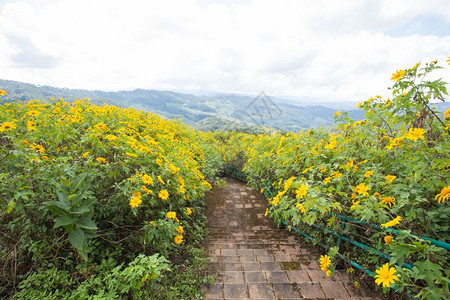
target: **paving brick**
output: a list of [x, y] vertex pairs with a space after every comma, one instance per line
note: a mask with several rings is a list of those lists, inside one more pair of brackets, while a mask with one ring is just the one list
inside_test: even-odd
[[242, 263], [243, 270], [246, 271], [259, 271], [261, 270], [260, 263], [258, 262], [244, 262], [246, 263]]
[[306, 270], [294, 270], [292, 271], [286, 271], [287, 274], [290, 281], [293, 282], [299, 283], [310, 282], [311, 280]]
[[281, 270], [280, 266], [278, 262], [261, 262], [261, 266], [262, 270], [269, 271], [279, 271]]
[[321, 282], [320, 284], [326, 296], [326, 297], [335, 298], [343, 298], [350, 297], [350, 296], [344, 286], [341, 282]]
[[221, 249], [221, 255], [224, 256], [236, 256], [237, 254], [236, 249]]
[[273, 221], [263, 216], [268, 202], [251, 188], [233, 179], [226, 179], [229, 184], [226, 188], [219, 191], [220, 195], [214, 198], [214, 191], [210, 194], [207, 203], [208, 225], [210, 234], [205, 243], [209, 258], [208, 269], [216, 279], [216, 284], [205, 287], [206, 299], [282, 299], [317, 298], [358, 299], [362, 298], [377, 299], [373, 291], [366, 289], [355, 290], [349, 277], [345, 272], [337, 271], [332, 279], [325, 276], [325, 272], [321, 271], [318, 263], [319, 258], [312, 248], [303, 244], [298, 236], [275, 227]]
[[256, 260], [260, 262], [269, 262], [274, 261], [274, 256], [272, 255], [267, 255], [263, 256], [256, 256]]
[[220, 258], [220, 262], [226, 262], [224, 263], [231, 262], [236, 263], [240, 262], [239, 259], [239, 257], [235, 256], [221, 256]]
[[307, 270], [308, 274], [312, 281], [319, 282], [330, 282], [332, 281], [331, 277], [327, 277], [325, 272], [321, 270]]
[[299, 299], [300, 297], [297, 286], [295, 283], [273, 283], [273, 287], [275, 291], [276, 297], [278, 299], [286, 299], [290, 298], [295, 299]]
[[279, 255], [275, 257], [277, 261], [291, 261], [292, 259], [293, 258], [289, 255]]
[[274, 297], [274, 292], [272, 286], [272, 284], [268, 283], [249, 283], [248, 285], [250, 297], [253, 299], [273, 299]]
[[221, 266], [220, 270], [225, 271], [243, 271], [241, 263], [222, 263]]
[[253, 251], [250, 249], [238, 249], [237, 250], [236, 249], [237, 255], [242, 256], [253, 256]]
[[224, 284], [224, 293], [225, 299], [236, 298], [247, 298], [249, 297], [247, 289], [247, 284]]
[[223, 297], [223, 284], [217, 284], [217, 283], [206, 287], [205, 292], [205, 297], [209, 299], [216, 298], [218, 298], [222, 299]]
[[261, 256], [265, 256], [271, 254], [268, 250], [264, 249], [257, 249], [253, 250], [254, 255]]
[[260, 271], [246, 271], [245, 270], [244, 275], [246, 282], [251, 283], [256, 283], [267, 282], [267, 280], [264, 272]]
[[245, 283], [243, 272], [239, 271], [227, 271], [221, 273], [222, 277], [224, 283]]
[[267, 271], [269, 272], [265, 272], [268, 280], [268, 282], [277, 283], [288, 283], [289, 281], [287, 274], [283, 271]]
[[319, 283], [303, 282], [301, 283], [297, 283], [297, 287], [299, 288], [301, 296], [304, 298], [308, 298], [312, 299], [317, 298], [323, 298], [326, 296], [325, 295], [320, 284]]
[[240, 263], [241, 262], [256, 262], [256, 257], [254, 256], [239, 256]]

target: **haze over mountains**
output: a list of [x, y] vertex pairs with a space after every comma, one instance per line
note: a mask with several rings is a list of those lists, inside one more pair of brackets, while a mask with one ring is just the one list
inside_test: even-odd
[[[248, 126], [264, 126], [286, 131], [297, 131], [311, 127], [328, 126], [333, 124], [333, 114], [339, 109], [349, 109], [349, 103], [327, 103], [318, 105], [319, 99], [310, 98], [307, 105], [299, 105], [296, 101], [269, 97], [263, 93], [256, 97], [233, 94], [215, 94], [203, 96], [167, 91], [137, 89], [132, 91], [121, 91], [113, 92], [60, 88], [36, 85], [14, 81], [0, 79], [0, 89], [6, 90], [8, 94], [3, 101], [39, 99], [62, 98], [69, 102], [83, 98], [90, 98], [92, 103], [99, 104], [105, 103], [122, 107], [131, 107], [155, 113], [170, 119], [179, 119], [197, 129], [206, 131], [210, 130], [237, 129]], [[363, 111], [355, 109], [350, 111], [350, 116], [356, 120], [363, 118]]]

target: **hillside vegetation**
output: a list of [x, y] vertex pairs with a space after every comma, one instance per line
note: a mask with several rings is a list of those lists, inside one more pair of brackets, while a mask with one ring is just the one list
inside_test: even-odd
[[[254, 135], [218, 133], [216, 137], [221, 143], [226, 163], [243, 170], [252, 184], [268, 196], [268, 207], [266, 214], [276, 221], [296, 230], [326, 248], [320, 262], [322, 270], [329, 276], [333, 275], [336, 267], [345, 267], [350, 272], [354, 272], [355, 265], [350, 265], [350, 260], [364, 267], [366, 272], [376, 278], [375, 282], [387, 292], [391, 288], [398, 292], [403, 292], [421, 299], [449, 299], [449, 267], [448, 254], [450, 238], [449, 232], [450, 160], [450, 109], [443, 113], [431, 105], [430, 100], [443, 100], [447, 94], [446, 83], [440, 80], [428, 81], [429, 73], [438, 68], [437, 62], [423, 65], [417, 64], [408, 70], [399, 70], [391, 76], [394, 81], [392, 99], [383, 99], [377, 95], [358, 105], [366, 112], [366, 119], [358, 121], [350, 119], [346, 113], [336, 112], [335, 116], [337, 128], [333, 130], [315, 129], [293, 134]], [[359, 279], [355, 278], [355, 286], [359, 286]]]
[[199, 297], [201, 283], [204, 278], [201, 272], [202, 256], [199, 246], [205, 233], [204, 196], [220, 164], [220, 159], [211, 136], [194, 131], [182, 123], [162, 120], [159, 116], [134, 109], [123, 109], [107, 105], [96, 106], [83, 99], [70, 104], [62, 100], [32, 101], [8, 103], [1, 106], [0, 115], [0, 176], [2, 183], [0, 187], [1, 224], [0, 247], [0, 258], [3, 268], [0, 276], [2, 297], [11, 296], [15, 299], [84, 299], [88, 297], [112, 298], [127, 297], [137, 299], [144, 297], [168, 299]]

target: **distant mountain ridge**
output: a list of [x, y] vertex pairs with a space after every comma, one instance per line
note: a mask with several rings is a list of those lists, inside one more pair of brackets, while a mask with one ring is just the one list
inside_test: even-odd
[[[158, 114], [169, 119], [179, 119], [199, 130], [221, 130], [220, 124], [224, 124], [227, 129], [229, 125], [238, 121], [243, 124], [271, 127], [279, 130], [295, 132], [307, 128], [333, 125], [333, 115], [337, 109], [319, 105], [298, 105], [276, 98], [266, 98], [266, 103], [252, 97], [233, 94], [222, 94], [203, 96], [198, 96], [190, 94], [165, 91], [138, 89], [131, 91], [125, 91], [109, 92], [105, 91], [58, 88], [47, 86], [40, 86], [14, 81], [0, 79], [0, 89], [6, 90], [9, 94], [2, 99], [5, 101], [39, 99], [62, 98], [70, 103], [76, 99], [90, 98], [92, 103], [99, 104], [105, 103], [121, 107], [132, 107]], [[356, 109], [349, 112], [350, 116], [356, 120], [364, 118], [363, 111]]]

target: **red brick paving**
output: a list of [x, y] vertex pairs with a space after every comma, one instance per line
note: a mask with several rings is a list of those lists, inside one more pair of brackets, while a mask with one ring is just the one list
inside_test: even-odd
[[208, 197], [208, 225], [210, 233], [206, 243], [210, 264], [210, 272], [216, 276], [215, 284], [205, 287], [205, 299], [358, 299], [380, 299], [370, 290], [356, 290], [346, 273], [337, 271], [334, 278], [325, 277], [325, 272], [321, 271], [318, 264], [319, 258], [294, 235], [285, 230], [278, 229], [270, 219], [264, 216], [266, 201], [262, 195], [243, 183], [234, 179], [227, 178], [228, 185], [223, 189], [215, 189]]

